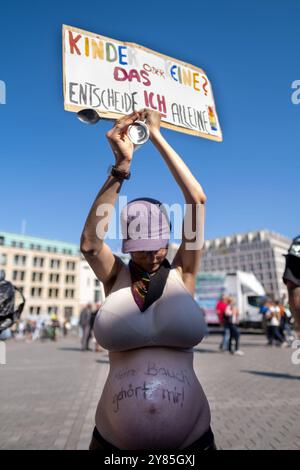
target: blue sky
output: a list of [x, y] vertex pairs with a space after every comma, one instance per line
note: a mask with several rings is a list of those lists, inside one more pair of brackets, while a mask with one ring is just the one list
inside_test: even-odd
[[[211, 79], [224, 141], [219, 143], [163, 129], [163, 134], [184, 160], [205, 189], [208, 199], [207, 205], [206, 238], [263, 228], [267, 228], [292, 237], [299, 232], [300, 199], [299, 170], [300, 140], [300, 106], [291, 103], [291, 83], [300, 78], [299, 33], [300, 2], [295, 1], [218, 1], [210, 2], [196, 1], [176, 3], [169, 1], [131, 2], [84, 2], [75, 0], [63, 2], [6, 0], [2, 2], [0, 18], [0, 77], [7, 85], [7, 105], [0, 105], [0, 230], [20, 232], [22, 218], [27, 220], [27, 234], [78, 243], [83, 225], [92, 201], [105, 180], [108, 165], [113, 162], [113, 156], [104, 135], [113, 123], [107, 121], [93, 127], [85, 126], [63, 108], [61, 52], [61, 27], [63, 23], [117, 39], [134, 42], [203, 68]], [[182, 195], [162, 159], [150, 142], [134, 156], [131, 180], [123, 185], [122, 193], [130, 199], [141, 196], [155, 197], [169, 204], [183, 201]], [[119, 242], [109, 244], [115, 249]]]

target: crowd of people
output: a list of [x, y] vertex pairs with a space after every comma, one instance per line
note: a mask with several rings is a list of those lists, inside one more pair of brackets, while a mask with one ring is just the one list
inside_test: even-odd
[[[267, 339], [267, 345], [270, 346], [274, 345], [279, 346], [286, 347], [290, 346], [294, 338], [291, 325], [292, 317], [290, 310], [278, 301], [272, 301], [267, 299], [260, 308], [259, 311], [262, 317], [262, 327]], [[220, 324], [223, 328], [223, 336], [219, 348], [222, 352], [228, 350], [231, 354], [240, 355], [245, 355], [239, 348], [240, 338], [240, 331], [238, 326], [239, 322], [239, 313], [233, 297], [224, 295], [223, 293], [216, 306], [216, 309]]]
[[62, 331], [61, 332], [65, 337], [67, 333], [71, 326], [70, 322], [66, 320], [63, 323], [59, 322], [58, 318], [56, 313], [45, 314], [37, 315], [31, 314], [25, 319], [21, 319], [12, 326], [9, 331], [9, 336], [14, 338], [17, 340], [24, 340], [29, 343], [38, 340], [51, 339], [49, 340], [55, 341], [57, 340], [58, 332]]
[[281, 346], [290, 346], [292, 337], [291, 330], [291, 325], [292, 315], [289, 309], [282, 304], [278, 301], [265, 300], [267, 301], [261, 306], [260, 311], [262, 318], [262, 326], [267, 338], [267, 345], [270, 346], [274, 345]]
[[[97, 352], [104, 350], [98, 344], [95, 338], [93, 330], [95, 319], [101, 305], [97, 302], [94, 306], [89, 302], [81, 311], [78, 323], [74, 323], [70, 319], [66, 319], [62, 322], [59, 321], [56, 313], [37, 315], [31, 315], [24, 320], [18, 321], [10, 330], [10, 336], [18, 340], [24, 339], [27, 342], [32, 342], [39, 339], [42, 340], [49, 339], [53, 341], [57, 340], [58, 336], [66, 337], [70, 331], [75, 329], [80, 339], [82, 351], [93, 350]], [[259, 310], [262, 317], [262, 327], [267, 339], [267, 346], [277, 345], [285, 347], [290, 346], [294, 338], [291, 322], [294, 320], [289, 309], [277, 301], [266, 300]], [[233, 297], [222, 295], [216, 306], [219, 322], [223, 329], [222, 339], [219, 347], [220, 351], [228, 351], [232, 354], [241, 356], [245, 354], [240, 348], [239, 312]]]
[[43, 313], [39, 315], [31, 314], [24, 319], [18, 320], [11, 328], [6, 330], [2, 339], [14, 338], [16, 340], [23, 340], [29, 343], [39, 340], [47, 340], [56, 341], [60, 337], [65, 337], [71, 332], [80, 337], [82, 351], [91, 350], [90, 343], [93, 343], [93, 349], [100, 352], [102, 349], [97, 343], [94, 336], [93, 331], [94, 322], [101, 304], [92, 305], [90, 302], [81, 311], [79, 319], [73, 318], [64, 319], [64, 321], [60, 321], [56, 313]]

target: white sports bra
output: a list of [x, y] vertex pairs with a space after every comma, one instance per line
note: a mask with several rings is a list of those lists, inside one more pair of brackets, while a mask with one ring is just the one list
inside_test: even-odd
[[94, 333], [97, 341], [102, 347], [111, 351], [122, 351], [151, 346], [172, 347], [190, 351], [202, 340], [206, 332], [206, 324], [202, 313], [198, 305], [185, 286], [178, 270], [171, 268], [162, 295], [142, 313], [134, 300], [131, 290], [131, 279], [129, 266], [124, 263], [110, 292], [99, 310], [94, 323]]

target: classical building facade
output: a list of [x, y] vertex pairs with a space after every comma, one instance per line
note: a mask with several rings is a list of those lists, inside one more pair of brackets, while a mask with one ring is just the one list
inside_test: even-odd
[[[5, 274], [5, 278], [21, 289], [26, 299], [26, 303], [23, 315], [25, 319], [29, 314], [56, 313], [61, 320], [79, 315], [80, 309], [84, 303], [101, 301], [101, 285], [83, 258], [77, 245], [68, 243], [6, 232], [0, 232], [0, 270]], [[84, 283], [88, 277], [88, 288]], [[83, 272], [87, 273], [84, 277]]]
[[97, 279], [94, 273], [85, 259], [81, 259], [80, 264], [80, 300], [80, 309], [84, 308], [88, 303], [95, 304], [100, 304], [104, 301], [105, 297], [104, 287], [102, 283]]
[[[254, 273], [257, 278], [263, 285], [267, 294], [276, 300], [281, 300], [283, 296], [286, 296], [286, 288], [282, 281], [285, 264], [284, 254], [286, 254], [292, 240], [277, 233], [272, 232], [268, 230], [260, 230], [258, 231], [253, 231], [242, 234], [236, 234], [229, 236], [220, 237], [206, 241], [200, 267], [200, 272], [227, 272], [239, 270]], [[173, 259], [179, 246], [179, 245], [172, 243], [169, 246], [168, 257], [169, 261]]]
[[286, 289], [282, 281], [285, 263], [284, 254], [286, 254], [291, 241], [290, 239], [282, 235], [266, 230], [260, 230], [246, 233], [216, 238], [205, 242], [205, 248], [201, 264], [201, 271], [207, 272], [212, 271], [224, 271], [228, 272], [238, 270], [254, 273], [264, 287], [267, 294], [276, 300], [281, 300], [286, 293]]

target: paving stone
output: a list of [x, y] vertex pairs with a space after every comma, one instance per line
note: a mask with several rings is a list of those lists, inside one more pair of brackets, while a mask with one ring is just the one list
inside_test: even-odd
[[[79, 338], [68, 337], [57, 342], [31, 343], [8, 341], [7, 346], [7, 365], [0, 367], [0, 449], [87, 449], [91, 438], [96, 408], [108, 373], [107, 353], [86, 352], [82, 354], [78, 349]], [[225, 352], [220, 353], [218, 348], [220, 339], [217, 335], [211, 335], [195, 348], [194, 361], [194, 368], [211, 405], [212, 425], [218, 449], [300, 449], [300, 366], [293, 365], [290, 360], [292, 351], [287, 349], [265, 347], [265, 338], [259, 335], [241, 335], [241, 347], [246, 355], [242, 357], [232, 356]]]

